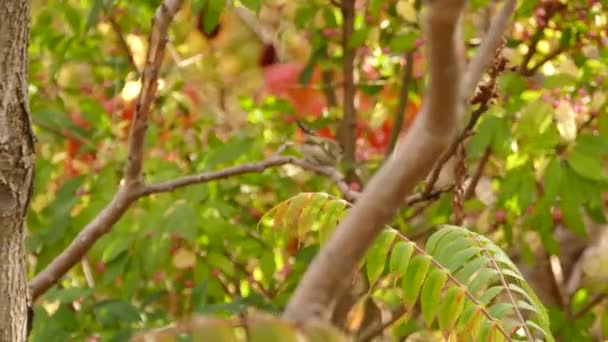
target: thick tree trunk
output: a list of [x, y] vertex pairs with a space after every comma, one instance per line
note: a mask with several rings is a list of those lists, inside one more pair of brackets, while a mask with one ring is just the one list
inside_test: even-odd
[[32, 189], [34, 158], [34, 143], [27, 106], [27, 71], [30, 11], [30, 0], [0, 0], [0, 7], [0, 341], [22, 342], [27, 340], [26, 332], [28, 300], [28, 292], [25, 271], [24, 232], [24, 220]]

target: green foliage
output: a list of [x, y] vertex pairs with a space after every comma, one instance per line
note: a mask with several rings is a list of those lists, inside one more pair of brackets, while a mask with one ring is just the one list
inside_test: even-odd
[[[399, 289], [399, 297], [405, 307], [411, 310], [419, 300], [427, 327], [432, 328], [436, 317], [439, 329], [449, 335], [454, 331], [465, 340], [478, 340], [482, 331], [497, 339], [508, 339], [512, 331], [524, 329], [529, 336], [539, 336], [548, 341], [553, 341], [547, 312], [516, 266], [501, 249], [488, 239], [465, 228], [453, 226], [444, 226], [431, 235], [424, 250], [392, 228], [386, 228], [373, 243], [366, 257], [362, 268], [366, 270], [368, 283], [371, 289], [377, 288], [384, 292]], [[333, 203], [342, 203], [340, 211], [346, 212], [347, 202], [321, 193], [302, 193], [279, 204], [263, 217], [260, 229], [272, 232], [274, 241], [291, 241], [295, 239], [299, 245], [316, 241], [311, 235], [326, 235], [322, 230], [332, 230], [333, 226], [323, 225], [323, 219], [317, 219], [318, 209], [328, 207]], [[342, 214], [333, 212], [338, 221]], [[472, 329], [471, 324], [486, 329]], [[385, 266], [389, 262], [388, 273]]]
[[[447, 192], [404, 209], [374, 243], [359, 267], [368, 289], [357, 301], [362, 309], [371, 303], [385, 313], [409, 310], [384, 333], [396, 338], [474, 337], [478, 340], [501, 340], [501, 328], [518, 340], [524, 324], [538, 339], [585, 340], [608, 337], [608, 312], [605, 301], [579, 312], [606, 289], [589, 288], [584, 274], [572, 273], [567, 265], [588, 265], [579, 257], [585, 250], [570, 251], [582, 238], [588, 250], [606, 221], [607, 160], [608, 150], [606, 3], [578, 0], [574, 1], [520, 1], [502, 53], [507, 67], [489, 88], [494, 93], [466, 141], [465, 165], [470, 179], [481, 165], [480, 189], [462, 204], [466, 229], [451, 226], [435, 227], [453, 222], [454, 192]], [[215, 317], [202, 321], [201, 339], [240, 339], [245, 331], [226, 324], [254, 309], [279, 314], [312, 259], [349, 208], [331, 181], [288, 164], [258, 172], [196, 185], [139, 199], [56, 285], [36, 301], [32, 341], [102, 340], [123, 341], [140, 331], [163, 327], [196, 314]], [[169, 48], [159, 72], [160, 85], [146, 136], [145, 182], [153, 183], [257, 161], [273, 154], [284, 143], [300, 139], [292, 120], [297, 117], [331, 138], [342, 116], [343, 45], [341, 10], [326, 1], [287, 2], [195, 0], [176, 17], [169, 34]], [[56, 258], [110, 201], [121, 182], [139, 77], [131, 61], [141, 71], [152, 17], [160, 1], [70, 0], [33, 0], [30, 46], [30, 108], [38, 141], [35, 189], [27, 219], [28, 277], [35, 276]], [[407, 57], [411, 53], [412, 63], [402, 136], [423, 103], [425, 56], [416, 0], [372, 1], [355, 11], [354, 34], [346, 41], [356, 54], [357, 157], [363, 180], [360, 188], [382, 163], [397, 114]], [[533, 276], [546, 262], [538, 257], [547, 254], [559, 260], [572, 293], [548, 302], [551, 330], [543, 306], [530, 289]], [[490, 0], [474, 0], [462, 23], [469, 57], [484, 34]], [[259, 326], [259, 336], [292, 336], [305, 333], [272, 318]], [[269, 67], [260, 64], [271, 40], [280, 60]], [[329, 330], [306, 327], [311, 340], [339, 338]], [[256, 19], [249, 23], [234, 12], [234, 6], [246, 7]], [[339, 101], [329, 106], [327, 90], [333, 90]], [[552, 295], [542, 287], [537, 293], [544, 300]], [[516, 268], [503, 251], [518, 257]], [[356, 323], [357, 309], [352, 309], [350, 323]]]
[[347, 337], [329, 324], [317, 323], [312, 323], [297, 327], [278, 318], [265, 315], [256, 314], [245, 322], [234, 327], [234, 322], [215, 318], [199, 317], [183, 322], [176, 327], [166, 328], [151, 332], [147, 332], [135, 337], [134, 341], [145, 341], [151, 339], [155, 341], [180, 341], [187, 338], [197, 341], [235, 342], [240, 341], [260, 342], [273, 341], [279, 342], [286, 341], [322, 341], [333, 342], [350, 341]]

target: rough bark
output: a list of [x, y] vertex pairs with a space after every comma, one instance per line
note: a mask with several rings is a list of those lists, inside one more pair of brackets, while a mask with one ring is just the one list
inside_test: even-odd
[[27, 340], [26, 326], [27, 322], [28, 294], [25, 271], [24, 230], [24, 220], [32, 190], [34, 159], [34, 142], [27, 105], [27, 71], [30, 10], [30, 0], [0, 0], [0, 216], [0, 341], [22, 342]]

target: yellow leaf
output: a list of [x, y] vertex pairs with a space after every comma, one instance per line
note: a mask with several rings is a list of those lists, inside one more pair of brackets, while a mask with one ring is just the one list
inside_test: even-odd
[[179, 248], [181, 249], [177, 250], [173, 257], [173, 263], [176, 268], [181, 269], [189, 268], [193, 267], [196, 263], [196, 256], [193, 252], [183, 248]]
[[365, 316], [365, 305], [367, 301], [367, 297], [363, 297], [351, 308], [347, 315], [347, 326], [350, 331], [355, 331], [359, 329], [362, 323]]
[[417, 15], [413, 2], [406, 0], [402, 0], [397, 3], [396, 9], [397, 13], [407, 21], [412, 22], [416, 22], [417, 20]]

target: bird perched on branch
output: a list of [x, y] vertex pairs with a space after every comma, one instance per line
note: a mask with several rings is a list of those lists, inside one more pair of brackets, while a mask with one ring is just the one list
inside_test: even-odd
[[338, 142], [332, 139], [319, 136], [313, 131], [301, 122], [296, 119], [296, 124], [304, 132], [304, 142], [300, 145], [298, 145], [298, 149], [305, 159], [310, 162], [322, 166], [336, 166], [341, 160], [343, 153], [343, 148]]

